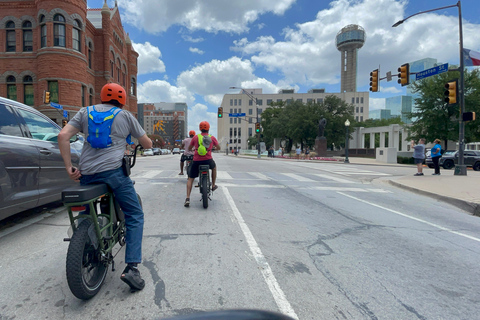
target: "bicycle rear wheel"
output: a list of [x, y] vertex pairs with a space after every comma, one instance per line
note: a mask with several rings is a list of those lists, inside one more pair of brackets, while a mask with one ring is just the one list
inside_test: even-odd
[[90, 299], [98, 293], [105, 279], [108, 269], [108, 265], [101, 261], [101, 253], [97, 238], [94, 232], [93, 223], [90, 219], [86, 219], [80, 225], [73, 235], [69, 244], [66, 261], [66, 274], [69, 287], [72, 293], [78, 298], [84, 300]]
[[208, 191], [209, 193], [208, 186], [208, 178], [207, 176], [203, 176], [203, 177], [201, 180], [201, 190], [202, 194], [203, 206], [205, 209], [208, 208]]

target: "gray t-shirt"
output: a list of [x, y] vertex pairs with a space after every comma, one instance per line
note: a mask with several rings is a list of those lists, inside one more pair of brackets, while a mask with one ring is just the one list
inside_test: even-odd
[[425, 146], [424, 144], [420, 144], [415, 146], [414, 147], [413, 158], [420, 159], [425, 159]]
[[[119, 168], [122, 164], [122, 160], [126, 147], [126, 138], [130, 133], [133, 138], [138, 139], [146, 133], [136, 119], [130, 112], [123, 110], [115, 116], [112, 126], [111, 131], [112, 147], [101, 149], [92, 148], [87, 141], [88, 133], [88, 116], [87, 107], [83, 107], [69, 122], [69, 124], [80, 130], [85, 136], [85, 140], [80, 158], [79, 169], [82, 175], [89, 175]], [[105, 112], [114, 107], [112, 105], [101, 104], [95, 105], [95, 109], [99, 112]]]

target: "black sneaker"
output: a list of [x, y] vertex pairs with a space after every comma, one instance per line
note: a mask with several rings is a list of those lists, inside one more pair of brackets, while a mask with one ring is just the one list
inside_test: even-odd
[[190, 199], [188, 198], [186, 198], [184, 205], [185, 207], [189, 207], [190, 203]]
[[145, 286], [145, 282], [141, 277], [140, 272], [137, 267], [133, 267], [128, 265], [127, 266], [124, 270], [121, 276], [121, 280], [128, 284], [130, 287], [132, 291], [137, 291], [142, 290]]

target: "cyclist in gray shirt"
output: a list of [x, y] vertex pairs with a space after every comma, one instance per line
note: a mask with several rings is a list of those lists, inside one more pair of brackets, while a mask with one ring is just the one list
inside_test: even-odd
[[[133, 115], [127, 111], [122, 110], [114, 117], [110, 133], [111, 145], [98, 148], [93, 148], [88, 141], [88, 122], [89, 114], [86, 108], [82, 108], [74, 117], [61, 131], [58, 136], [59, 146], [67, 172], [72, 180], [79, 181], [81, 185], [97, 184], [104, 183], [110, 187], [125, 215], [126, 233], [126, 242], [125, 261], [127, 265], [121, 276], [121, 280], [128, 284], [133, 291], [142, 290], [146, 283], [141, 277], [138, 266], [142, 258], [142, 244], [144, 220], [144, 213], [136, 195], [132, 180], [127, 176], [122, 167], [122, 161], [126, 144], [126, 138], [130, 135], [138, 139], [143, 148], [152, 148], [152, 142]], [[126, 90], [121, 86], [114, 83], [108, 83], [102, 89], [100, 95], [102, 104], [94, 106], [94, 111], [105, 112], [115, 107], [122, 108], [126, 103]], [[74, 168], [71, 161], [70, 146], [70, 138], [80, 132], [84, 133], [87, 139], [84, 144], [80, 158], [79, 168]]]

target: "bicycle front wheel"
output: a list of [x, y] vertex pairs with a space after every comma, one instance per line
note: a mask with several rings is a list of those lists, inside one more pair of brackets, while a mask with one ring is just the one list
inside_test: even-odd
[[208, 179], [207, 177], [203, 177], [201, 180], [201, 190], [202, 194], [203, 206], [205, 209], [208, 208], [208, 191], [209, 193], [208, 186]]
[[66, 263], [66, 274], [69, 287], [72, 293], [78, 298], [84, 300], [88, 300], [98, 293], [105, 279], [108, 269], [107, 263], [101, 261], [101, 254], [94, 231], [93, 223], [90, 219], [86, 219], [80, 225], [73, 235], [68, 248]]

